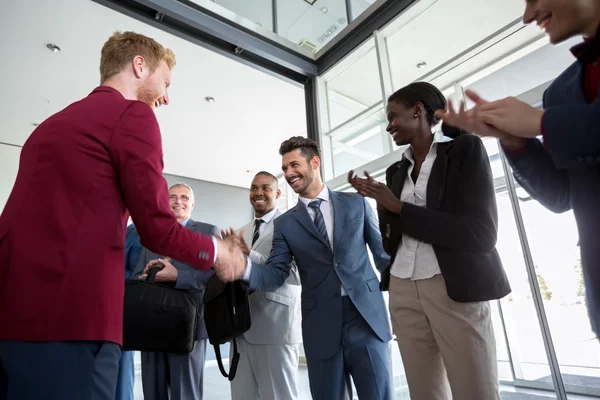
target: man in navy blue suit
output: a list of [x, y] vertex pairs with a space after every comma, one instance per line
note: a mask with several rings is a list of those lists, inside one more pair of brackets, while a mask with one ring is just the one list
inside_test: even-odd
[[320, 150], [315, 141], [302, 137], [293, 137], [281, 144], [282, 167], [286, 180], [300, 197], [296, 206], [275, 220], [272, 249], [266, 265], [248, 263], [246, 270], [224, 271], [223, 279], [233, 276], [248, 279], [251, 288], [267, 292], [274, 291], [285, 282], [289, 275], [292, 259], [297, 264], [302, 287], [301, 299], [303, 340], [308, 369], [311, 393], [314, 400], [340, 400], [352, 398], [351, 376], [360, 399], [377, 400], [393, 400], [392, 367], [389, 342], [391, 338], [388, 316], [379, 281], [369, 258], [367, 244], [370, 249], [377, 268], [381, 272], [391, 261], [383, 248], [379, 229], [371, 206], [357, 193], [332, 192], [323, 184], [320, 174]]
[[[536, 22], [548, 35], [552, 44], [557, 44], [578, 35], [587, 37], [584, 42], [570, 49], [577, 60], [558, 77], [544, 93], [544, 111], [534, 108], [514, 98], [508, 98], [493, 102], [486, 102], [473, 92], [465, 93], [477, 104], [473, 109], [456, 113], [439, 111], [437, 115], [450, 124], [481, 135], [499, 138], [514, 172], [515, 179], [538, 201], [552, 211], [559, 213], [572, 209], [577, 221], [588, 310], [595, 333], [600, 335], [600, 248], [598, 241], [600, 229], [600, 103], [597, 98], [600, 82], [600, 2], [585, 0], [528, 0], [522, 20], [527, 24]], [[543, 143], [536, 139], [540, 134], [543, 138]]]

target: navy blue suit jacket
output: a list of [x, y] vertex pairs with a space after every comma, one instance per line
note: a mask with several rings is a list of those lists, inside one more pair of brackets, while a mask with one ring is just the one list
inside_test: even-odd
[[333, 252], [317, 230], [304, 204], [300, 202], [293, 208], [275, 220], [272, 249], [266, 265], [253, 264], [250, 279], [250, 288], [267, 292], [274, 291], [283, 284], [288, 277], [292, 260], [297, 264], [302, 286], [301, 300], [303, 341], [306, 356], [325, 360], [333, 356], [340, 347], [342, 327], [341, 285], [345, 289], [353, 303], [376, 335], [383, 341], [389, 341], [391, 337], [387, 310], [379, 286], [379, 281], [370, 261], [367, 249], [368, 244], [379, 272], [387, 268], [390, 258], [384, 251], [378, 225], [371, 206], [359, 194], [330, 192], [334, 217]]
[[125, 279], [130, 279], [136, 266], [141, 253], [142, 248], [139, 235], [133, 223], [127, 227], [126, 233], [125, 254]]
[[529, 139], [523, 156], [516, 158], [508, 155], [508, 159], [513, 168], [515, 179], [538, 201], [553, 212], [560, 213], [572, 209], [577, 222], [582, 260], [582, 266], [586, 287], [587, 303], [594, 331], [600, 334], [600, 247], [597, 242], [600, 235], [600, 102], [588, 103], [585, 96], [583, 85], [584, 66], [580, 61], [576, 61], [556, 79], [544, 94], [544, 105], [543, 130], [548, 152], [541, 142], [535, 139]]

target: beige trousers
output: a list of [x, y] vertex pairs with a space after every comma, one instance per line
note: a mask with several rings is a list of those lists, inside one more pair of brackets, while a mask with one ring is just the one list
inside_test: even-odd
[[396, 278], [392, 275], [389, 290], [389, 305], [393, 328], [401, 354], [409, 387], [411, 400], [499, 400], [496, 349], [489, 302], [459, 303], [452, 300], [448, 297], [444, 279], [440, 274], [430, 279], [414, 281]]

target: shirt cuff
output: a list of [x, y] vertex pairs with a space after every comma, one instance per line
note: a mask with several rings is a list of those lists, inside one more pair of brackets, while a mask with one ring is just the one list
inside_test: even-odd
[[252, 267], [252, 262], [249, 257], [247, 260], [247, 264], [246, 269], [242, 277], [242, 279], [249, 282], [250, 280], [251, 273]]
[[213, 242], [214, 248], [214, 257], [213, 264], [216, 263], [218, 252], [218, 243], [216, 237], [212, 236], [211, 237]]
[[547, 152], [549, 151], [544, 131], [544, 119], [545, 111], [544, 114], [542, 117], [540, 127], [540, 133], [541, 131], [543, 145], [545, 149]]
[[248, 258], [254, 263], [260, 264], [261, 262], [261, 258], [260, 260], [261, 254], [253, 250], [251, 250]]

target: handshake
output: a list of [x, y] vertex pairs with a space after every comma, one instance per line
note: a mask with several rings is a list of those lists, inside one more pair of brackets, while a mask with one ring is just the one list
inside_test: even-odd
[[223, 239], [217, 237], [217, 258], [215, 263], [212, 268], [221, 281], [226, 282], [231, 282], [239, 279], [243, 276], [247, 266], [247, 259], [250, 251], [248, 246], [244, 239], [244, 232], [242, 231], [239, 235], [235, 233], [235, 229], [231, 229], [222, 231], [222, 235]]

